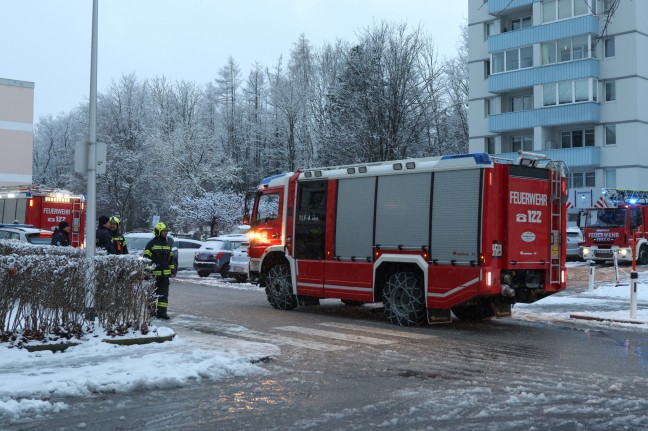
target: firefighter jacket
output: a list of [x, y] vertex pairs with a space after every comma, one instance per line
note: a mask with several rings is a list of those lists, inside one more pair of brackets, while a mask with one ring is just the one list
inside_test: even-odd
[[112, 240], [112, 236], [109, 230], [103, 225], [99, 225], [96, 231], [96, 243], [97, 247], [103, 248], [110, 254], [117, 254]]
[[113, 244], [115, 248], [116, 254], [128, 254], [127, 244], [126, 240], [119, 230], [115, 230], [111, 232]]
[[53, 236], [51, 241], [51, 245], [58, 246], [69, 246], [70, 242], [68, 232], [62, 229], [60, 229], [56, 231], [56, 232]]
[[173, 262], [173, 255], [171, 243], [168, 239], [161, 236], [157, 236], [148, 242], [144, 251], [144, 257], [150, 259], [154, 264], [152, 272], [153, 275], [159, 277], [170, 277], [175, 270], [175, 266]]

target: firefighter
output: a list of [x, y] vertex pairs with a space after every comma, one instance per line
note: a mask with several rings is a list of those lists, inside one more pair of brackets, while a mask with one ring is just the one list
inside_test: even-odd
[[58, 229], [53, 236], [51, 241], [51, 245], [58, 246], [70, 246], [69, 231], [70, 233], [70, 224], [66, 221], [60, 221]]
[[116, 254], [128, 254], [127, 244], [125, 238], [119, 230], [119, 225], [120, 221], [118, 217], [112, 216], [109, 220], [109, 230], [111, 234], [114, 247], [115, 247]]
[[108, 228], [109, 226], [109, 219], [106, 215], [99, 216], [98, 225], [96, 232], [96, 243], [97, 247], [104, 248], [108, 254], [116, 254], [115, 247], [112, 240], [112, 236]]
[[167, 320], [171, 318], [167, 314], [168, 305], [169, 285], [169, 279], [175, 269], [173, 262], [173, 254], [171, 244], [167, 237], [169, 230], [165, 223], [161, 222], [155, 225], [153, 233], [156, 237], [149, 241], [144, 250], [144, 256], [152, 261], [153, 265], [152, 269], [152, 273], [156, 278], [156, 293], [158, 300], [157, 304], [156, 317]]

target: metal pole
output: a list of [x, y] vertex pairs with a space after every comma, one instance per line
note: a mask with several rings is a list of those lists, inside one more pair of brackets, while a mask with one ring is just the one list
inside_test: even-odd
[[619, 279], [619, 268], [618, 264], [617, 251], [613, 250], [612, 251], [614, 259], [615, 277], [617, 287], [620, 284]]
[[88, 261], [88, 273], [86, 303], [86, 318], [94, 320], [95, 314], [95, 289], [94, 262], [96, 242], [95, 222], [96, 218], [96, 122], [97, 96], [97, 44], [98, 0], [93, 0], [92, 27], [90, 86], [89, 111], [88, 148], [87, 183], [86, 239], [86, 257]]
[[632, 271], [630, 278], [630, 319], [636, 319], [637, 309], [637, 291], [638, 271]]
[[595, 274], [596, 263], [592, 260], [589, 263], [590, 267], [589, 278], [589, 286], [588, 290], [589, 292], [593, 292], [594, 288]]

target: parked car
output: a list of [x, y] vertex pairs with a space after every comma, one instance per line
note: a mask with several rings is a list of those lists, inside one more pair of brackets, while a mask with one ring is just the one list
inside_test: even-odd
[[583, 259], [582, 248], [581, 244], [585, 241], [581, 230], [577, 227], [569, 227], [566, 232], [567, 238], [567, 242], [566, 246], [567, 252], [567, 259], [581, 260]]
[[177, 269], [192, 269], [194, 260], [195, 253], [204, 243], [204, 242], [196, 240], [184, 238], [174, 238], [174, 245], [177, 250]]
[[[125, 239], [129, 254], [143, 257], [143, 253], [149, 241], [154, 238], [154, 234], [150, 232], [131, 232], [123, 235]], [[172, 250], [174, 254], [173, 259], [177, 270], [178, 266], [178, 250], [175, 243], [176, 239], [169, 235], [167, 238], [172, 241]]]
[[249, 276], [249, 258], [247, 250], [248, 250], [248, 243], [243, 243], [242, 245], [234, 250], [232, 255], [230, 259], [230, 264], [229, 275], [234, 277], [237, 281], [242, 282], [246, 281]]
[[212, 272], [219, 272], [224, 279], [228, 276], [230, 268], [230, 259], [235, 249], [239, 247], [243, 244], [247, 244], [247, 237], [238, 235], [236, 236], [226, 236], [209, 238], [195, 254], [194, 263], [193, 265], [200, 277], [208, 277]]
[[52, 231], [38, 229], [28, 225], [20, 225], [13, 224], [9, 225], [2, 225], [0, 228], [0, 239], [16, 240], [37, 245], [51, 245], [53, 233]]

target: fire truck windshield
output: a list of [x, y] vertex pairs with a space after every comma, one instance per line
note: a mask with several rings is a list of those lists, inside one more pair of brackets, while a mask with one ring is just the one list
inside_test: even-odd
[[626, 226], [627, 214], [627, 209], [623, 208], [604, 208], [602, 209], [592, 209], [588, 210], [585, 225], [585, 227], [596, 227], [600, 228], [605, 227], [605, 228], [614, 227], [622, 227]]

